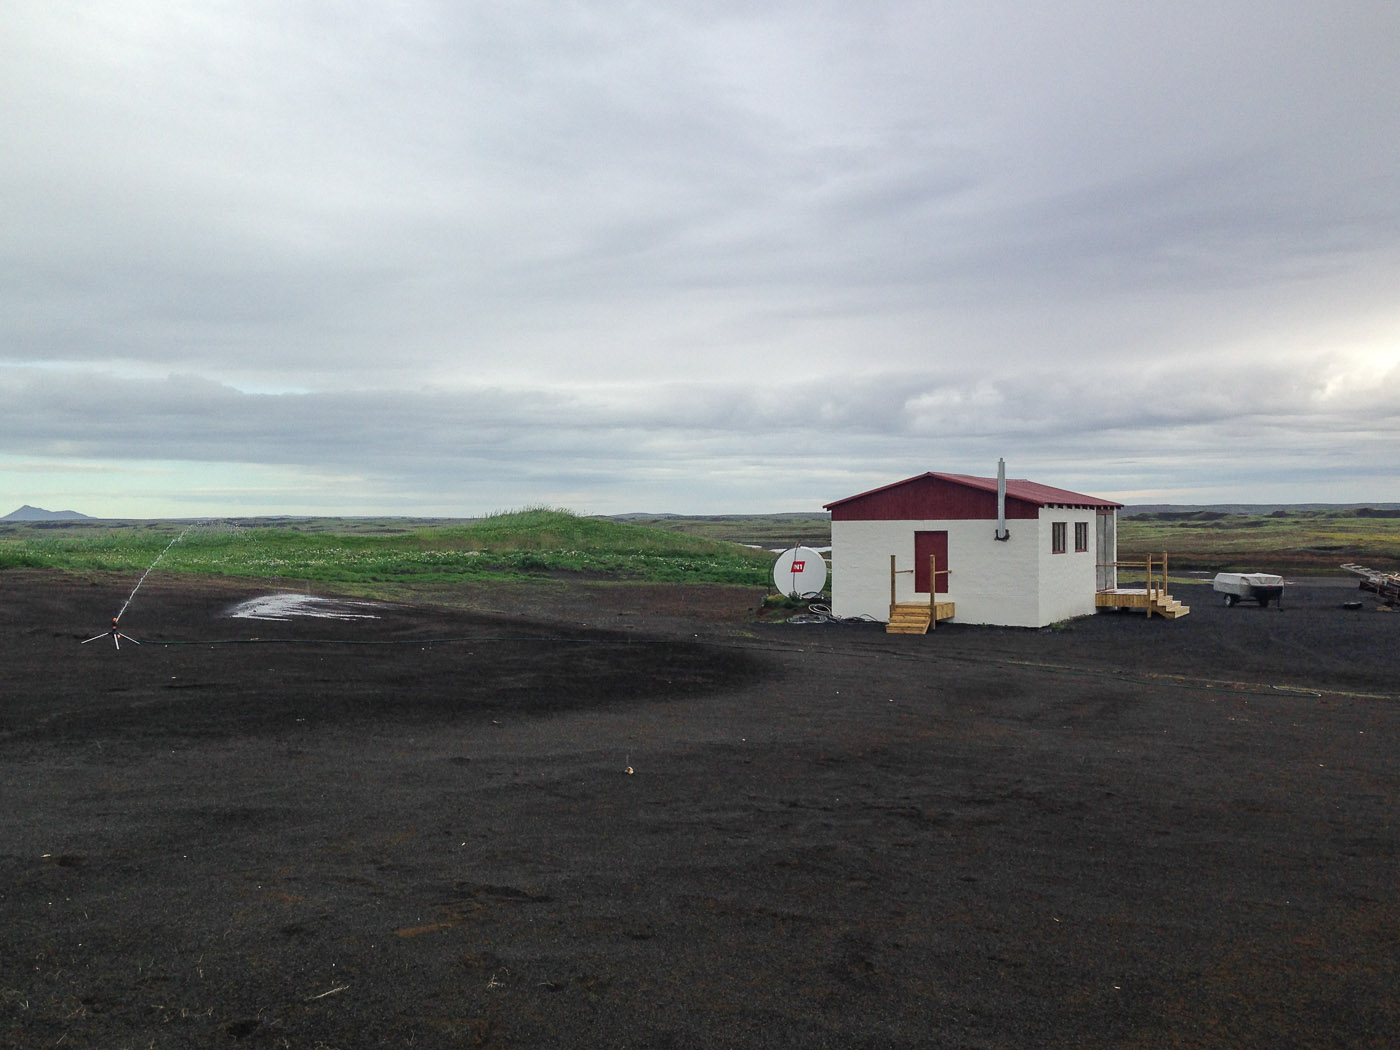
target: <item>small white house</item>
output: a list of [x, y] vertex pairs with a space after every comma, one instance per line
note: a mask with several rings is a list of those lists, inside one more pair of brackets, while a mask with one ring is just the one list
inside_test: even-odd
[[[930, 603], [933, 585], [938, 603], [951, 602], [956, 622], [1035, 627], [1096, 612], [1096, 593], [1116, 587], [1116, 512], [1122, 504], [1028, 481], [941, 473], [926, 473], [825, 505], [831, 513], [832, 612], [842, 617], [867, 616], [884, 622], [891, 619], [892, 582], [895, 603]], [[934, 555], [937, 580], [930, 585], [928, 556]]]

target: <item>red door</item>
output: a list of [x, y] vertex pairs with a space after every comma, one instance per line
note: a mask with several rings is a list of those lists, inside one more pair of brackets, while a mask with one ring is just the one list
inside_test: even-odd
[[936, 558], [937, 586], [937, 593], [947, 593], [949, 577], [946, 571], [948, 567], [948, 531], [916, 531], [914, 535], [915, 543], [915, 591], [921, 593], [929, 593], [930, 554]]

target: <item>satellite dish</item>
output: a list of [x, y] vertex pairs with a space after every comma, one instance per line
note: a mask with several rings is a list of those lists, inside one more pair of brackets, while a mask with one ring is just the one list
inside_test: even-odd
[[784, 551], [779, 556], [773, 570], [774, 583], [782, 594], [801, 597], [823, 593], [827, 578], [827, 566], [821, 554], [812, 548], [796, 547]]

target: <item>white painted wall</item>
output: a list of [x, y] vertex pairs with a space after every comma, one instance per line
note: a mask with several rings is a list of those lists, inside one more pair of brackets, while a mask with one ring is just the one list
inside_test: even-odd
[[[883, 622], [888, 622], [890, 597], [889, 558], [892, 553], [899, 556], [898, 568], [912, 568], [913, 552], [913, 528], [905, 521], [832, 521], [831, 584], [833, 614], [844, 617], [868, 616]], [[913, 601], [913, 576], [906, 574], [897, 577], [897, 601]]]
[[[1041, 534], [1039, 557], [1040, 564], [1039, 627], [1077, 616], [1093, 614], [1096, 610], [1095, 601], [1097, 568], [1095, 512], [1078, 509], [1047, 507], [1041, 509], [1039, 523]], [[1052, 522], [1066, 523], [1066, 553], [1052, 554]], [[1088, 549], [1082, 553], [1074, 550], [1075, 522], [1087, 523]]]
[[[832, 610], [839, 617], [867, 616], [883, 622], [889, 619], [890, 586], [889, 559], [895, 553], [898, 570], [913, 570], [915, 531], [948, 532], [949, 590], [939, 598], [955, 602], [955, 622], [1035, 627], [1094, 612], [1096, 583], [1095, 512], [1043, 507], [1040, 519], [1011, 519], [1006, 524], [1011, 537], [1003, 542], [994, 539], [996, 520], [950, 521], [833, 521], [832, 526]], [[913, 571], [900, 571], [896, 576], [896, 602], [928, 601], [928, 592], [915, 593]], [[1063, 554], [1051, 554], [1051, 522], [1065, 521], [1068, 551]], [[1074, 524], [1078, 520], [1089, 525], [1089, 551], [1074, 552]]]
[[1037, 609], [1036, 582], [1035, 521], [1012, 519], [1007, 521], [1008, 540], [995, 540], [996, 523], [994, 519], [946, 522], [949, 533], [950, 591], [947, 598], [955, 602], [956, 622], [1024, 626], [1033, 625]]

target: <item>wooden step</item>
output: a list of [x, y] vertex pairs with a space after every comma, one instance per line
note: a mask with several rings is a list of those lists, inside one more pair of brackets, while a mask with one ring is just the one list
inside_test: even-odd
[[1095, 597], [1096, 608], [1110, 608], [1148, 610], [1152, 614], [1160, 615], [1164, 618], [1175, 619], [1189, 614], [1190, 608], [1169, 595], [1154, 591], [1151, 595], [1144, 589], [1121, 588], [1098, 592]]
[[1191, 609], [1169, 595], [1153, 603], [1153, 612], [1169, 619], [1175, 619], [1189, 614]]
[[927, 604], [898, 604], [891, 611], [891, 616], [886, 628], [886, 634], [927, 634], [931, 620], [931, 610]]
[[[926, 601], [917, 603], [901, 603], [893, 607], [886, 629], [887, 634], [924, 634], [928, 633], [934, 611]], [[936, 615], [939, 620], [952, 618], [954, 614], [954, 603], [940, 601], [937, 606]]]
[[891, 616], [892, 621], [913, 622], [928, 622], [930, 618], [930, 609], [926, 606], [921, 606], [916, 609], [897, 607]]
[[929, 619], [926, 615], [923, 619], [905, 617], [893, 619], [886, 625], [886, 634], [927, 634], [929, 627]]

